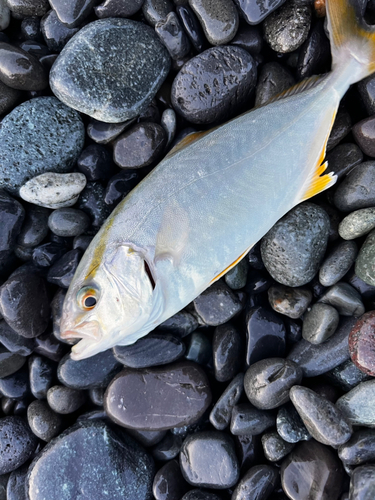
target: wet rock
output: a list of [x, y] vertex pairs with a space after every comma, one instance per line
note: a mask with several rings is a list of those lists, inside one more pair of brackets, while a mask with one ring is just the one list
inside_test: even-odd
[[177, 457], [180, 451], [182, 444], [182, 437], [171, 433], [167, 433], [163, 439], [157, 444], [153, 447], [152, 452], [153, 457], [157, 460], [162, 461], [166, 461], [171, 460]]
[[14, 470], [15, 470], [26, 462], [33, 454], [37, 444], [37, 440], [23, 418], [15, 416], [0, 418], [0, 474], [5, 474]]
[[312, 299], [312, 293], [306, 289], [285, 287], [281, 285], [274, 285], [268, 291], [268, 297], [271, 307], [277, 312], [294, 319], [301, 317], [308, 307]]
[[357, 88], [368, 115], [373, 115], [375, 112], [375, 80], [373, 75], [371, 75], [357, 83]]
[[177, 313], [171, 317], [161, 324], [158, 328], [164, 331], [172, 333], [179, 336], [181, 338], [185, 337], [196, 330], [198, 328], [199, 324], [195, 316], [184, 310]]
[[161, 21], [166, 18], [169, 13], [173, 10], [173, 3], [169, 0], [145, 0], [142, 7], [142, 11], [146, 19], [150, 25], [154, 27], [157, 22]]
[[16, 245], [17, 237], [20, 231], [25, 215], [25, 211], [22, 205], [8, 194], [2, 190], [0, 190], [0, 225], [2, 229], [2, 236], [0, 242], [0, 265], [2, 266], [6, 265], [8, 259]]
[[238, 30], [235, 36], [231, 41], [231, 45], [234, 45], [242, 48], [248, 51], [251, 55], [255, 56], [259, 55], [263, 47], [263, 37], [260, 28], [255, 26], [251, 26], [245, 22], [240, 22]]
[[40, 268], [45, 268], [51, 266], [61, 258], [67, 250], [66, 247], [58, 243], [53, 242], [49, 242], [36, 247], [33, 249], [32, 260], [35, 265]]
[[310, 77], [313, 75], [326, 73], [330, 63], [330, 44], [324, 29], [324, 21], [315, 24], [315, 25], [312, 29], [308, 38], [301, 47], [299, 52], [297, 66], [297, 74], [298, 80]]
[[0, 1], [0, 31], [4, 30], [9, 26], [10, 20], [10, 12], [9, 8], [6, 3], [5, 0]]
[[77, 161], [78, 168], [85, 176], [88, 181], [107, 180], [116, 173], [114, 166], [111, 160], [111, 155], [107, 148], [98, 144], [91, 144], [83, 150]]
[[368, 234], [371, 230], [375, 228], [375, 208], [371, 207], [355, 211], [346, 216], [341, 222], [339, 226], [339, 233], [342, 238], [346, 240], [351, 240], [362, 236]]
[[48, 225], [51, 231], [58, 236], [67, 237], [73, 237], [81, 234], [87, 230], [90, 224], [90, 220], [87, 214], [79, 210], [72, 208], [61, 208], [53, 211], [50, 215], [48, 221]]
[[75, 272], [78, 266], [80, 260], [82, 256], [82, 252], [78, 249], [74, 249], [67, 252], [55, 263], [51, 267], [48, 272], [47, 277], [47, 282], [54, 284], [63, 288], [68, 288], [73, 278]]
[[[28, 470], [28, 464], [25, 464], [10, 474], [6, 489], [6, 496], [4, 500], [23, 500], [25, 497], [25, 483]], [[0, 494], [0, 498], [3, 498]]]
[[89, 182], [81, 193], [78, 200], [77, 207], [87, 213], [90, 217], [94, 227], [99, 228], [104, 222], [110, 214], [112, 210], [105, 202], [105, 189], [100, 182]]
[[337, 406], [342, 412], [348, 421], [353, 425], [361, 425], [367, 427], [375, 427], [375, 407], [374, 403], [375, 399], [375, 380], [371, 380], [362, 382], [349, 392], [338, 399], [336, 403]]
[[355, 269], [355, 274], [366, 283], [372, 286], [375, 285], [374, 271], [375, 261], [374, 240], [375, 242], [375, 232], [374, 230], [370, 232], [361, 248], [356, 262]]
[[91, 119], [87, 127], [87, 133], [90, 138], [94, 141], [99, 144], [107, 144], [114, 140], [118, 136], [128, 128], [135, 122], [135, 118], [130, 119], [124, 122], [116, 123], [105, 123], [91, 118]]
[[18, 355], [20, 354], [13, 353], [4, 348], [0, 347], [0, 378], [6, 377], [16, 372], [25, 364], [25, 360], [24, 356]]
[[56, 13], [60, 21], [65, 25], [70, 28], [76, 27], [80, 25], [85, 18], [89, 15], [95, 3], [95, 0], [73, 0], [67, 3], [66, 1], [62, 0], [50, 0], [50, 4], [52, 8]]
[[268, 411], [258, 409], [247, 403], [244, 403], [234, 406], [231, 418], [230, 432], [234, 435], [251, 435], [253, 436], [261, 434], [267, 429], [271, 427], [275, 424], [275, 418], [274, 414]]
[[217, 326], [227, 322], [242, 310], [242, 305], [237, 297], [221, 280], [212, 285], [195, 299], [193, 303], [196, 312], [202, 320], [204, 324], [212, 326]]
[[27, 248], [31, 248], [40, 244], [48, 234], [48, 219], [50, 212], [48, 209], [30, 204], [27, 208], [24, 222], [20, 231], [18, 231], [17, 243]]
[[292, 361], [279, 358], [269, 358], [258, 362], [250, 366], [245, 375], [244, 386], [246, 394], [250, 402], [259, 409], [272, 409], [282, 405], [289, 400], [289, 391], [292, 386], [299, 383], [302, 379], [302, 369]]
[[256, 83], [256, 65], [250, 54], [243, 49], [236, 47], [227, 46], [211, 48], [189, 60], [180, 71], [173, 82], [171, 94], [172, 103], [176, 112], [192, 123], [201, 124], [217, 123], [227, 119], [239, 110], [244, 105]]
[[247, 259], [243, 259], [225, 274], [224, 279], [227, 285], [233, 290], [241, 289], [246, 285], [249, 266]]
[[7, 0], [7, 4], [13, 15], [18, 19], [25, 17], [36, 16], [42, 16], [50, 8], [49, 4], [47, 0]]
[[64, 25], [59, 19], [55, 11], [56, 10], [51, 10], [41, 19], [41, 30], [45, 41], [50, 51], [56, 53], [60, 53], [65, 46], [68, 42], [79, 30], [78, 28], [70, 28]]
[[11, 111], [15, 106], [21, 99], [22, 92], [20, 90], [14, 89], [6, 85], [0, 81], [0, 115], [4, 115]]
[[153, 462], [140, 445], [120, 430], [109, 427], [103, 420], [86, 420], [75, 425], [53, 440], [47, 445], [32, 464], [30, 468], [26, 484], [26, 492], [30, 500], [45, 498], [52, 500], [60, 499], [67, 495], [71, 498], [78, 498], [84, 490], [91, 500], [99, 500], [105, 497], [112, 498], [136, 498], [140, 500], [148, 500], [151, 496], [151, 489], [154, 472]]
[[[104, 122], [123, 122], [137, 115], [146, 109], [168, 73], [170, 62], [167, 52], [151, 29], [143, 24], [125, 19], [110, 18], [97, 21], [86, 26], [67, 44], [54, 64], [50, 73], [50, 86], [55, 95], [69, 106]], [[96, 89], [95, 96], [91, 92], [92, 87]], [[128, 82], [126, 87], [122, 86], [123, 81]], [[123, 45], [127, 47], [127, 51], [122, 50]]]
[[98, 18], [117, 17], [122, 17], [126, 18], [130, 17], [138, 11], [142, 6], [145, 0], [133, 0], [125, 2], [121, 0], [105, 0], [103, 3], [95, 7], [94, 6], [95, 13]]
[[232, 1], [230, 0], [217, 0], [213, 2], [210, 0], [189, 0], [189, 4], [190, 6], [197, 16], [202, 26], [207, 39], [212, 45], [222, 45], [228, 43], [235, 35], [237, 31], [239, 22], [238, 13]]
[[343, 212], [348, 212], [359, 209], [375, 206], [375, 161], [369, 161], [362, 163], [353, 169], [352, 169], [337, 188], [334, 194], [334, 203], [337, 208]]
[[335, 333], [336, 330], [339, 323], [339, 314], [335, 308], [327, 304], [317, 303], [312, 306], [311, 310], [307, 312], [304, 318], [302, 329], [302, 335], [304, 339], [313, 344], [320, 344], [324, 342]]
[[64, 346], [54, 337], [52, 333], [47, 332], [41, 335], [35, 339], [36, 346], [34, 350], [35, 353], [44, 356], [53, 361], [58, 362], [63, 356], [65, 352]]
[[244, 377], [242, 373], [239, 373], [232, 381], [224, 391], [212, 409], [209, 418], [211, 424], [218, 430], [224, 430], [229, 425], [234, 407], [240, 398], [243, 391], [243, 381]]
[[277, 432], [264, 433], [261, 439], [264, 453], [266, 459], [272, 462], [277, 462], [282, 459], [291, 452], [294, 447], [294, 444], [284, 441]]
[[19, 48], [4, 42], [0, 42], [0, 80], [9, 87], [19, 90], [23, 90], [36, 91], [45, 89], [48, 85], [48, 81], [46, 73], [43, 67], [36, 57]]
[[59, 386], [57, 385], [50, 388], [47, 393], [47, 400], [50, 407], [54, 411], [59, 414], [69, 414], [74, 412], [80, 408], [84, 404], [86, 400], [86, 396], [84, 392], [80, 390], [69, 388], [71, 387]]
[[243, 345], [244, 343], [242, 337], [235, 327], [230, 324], [225, 324], [217, 327], [214, 332], [212, 348], [213, 352], [213, 360], [216, 380], [220, 382], [226, 382], [232, 380], [235, 375], [241, 370], [243, 363]]
[[207, 492], [199, 489], [195, 489], [190, 491], [183, 496], [181, 500], [220, 500], [218, 496], [213, 493]]
[[319, 279], [322, 285], [327, 287], [336, 284], [341, 279], [342, 279], [349, 270], [357, 257], [358, 249], [357, 244], [352, 241], [340, 241], [334, 248], [325, 259], [322, 264], [319, 273]]
[[0, 131], [0, 171], [1, 177], [0, 186], [12, 193], [17, 194], [20, 187], [29, 179], [44, 172], [66, 172], [72, 167], [82, 148], [84, 137], [84, 129], [82, 121], [77, 113], [64, 105], [53, 97], [39, 97], [26, 102], [17, 107], [3, 119]]
[[[116, 377], [112, 380], [107, 389], [105, 397], [105, 409], [109, 417], [120, 425], [134, 429], [153, 430], [160, 430], [187, 425], [198, 421], [211, 402], [211, 393], [205, 373], [198, 365], [186, 362], [181, 362], [167, 367], [153, 368], [139, 370], [125, 369]], [[138, 398], [134, 398], [133, 394], [138, 394]]]
[[296, 443], [300, 441], [307, 441], [311, 439], [311, 437], [294, 406], [290, 402], [288, 404], [278, 410], [276, 421], [277, 432], [280, 436], [285, 442], [292, 443]]
[[36, 17], [29, 17], [22, 20], [21, 25], [21, 31], [25, 40], [29, 40], [41, 42], [42, 38], [40, 28], [40, 18]]
[[256, 94], [255, 105], [259, 106], [267, 102], [275, 96], [286, 90], [295, 84], [295, 80], [291, 73], [280, 64], [276, 62], [268, 62], [261, 69], [256, 89]]
[[286, 0], [275, 0], [277, 1], [262, 0], [257, 2], [253, 2], [250, 0], [234, 0], [240, 12], [246, 21], [250, 24], [258, 24], [262, 21], [272, 12], [283, 4]]
[[23, 337], [13, 330], [4, 320], [0, 320], [0, 342], [6, 349], [12, 353], [21, 355], [22, 356], [29, 356], [32, 352], [35, 346], [35, 343], [33, 339]]
[[24, 368], [19, 369], [13, 374], [0, 379], [0, 392], [4, 397], [14, 399], [20, 401], [27, 397], [28, 399], [30, 396], [30, 392], [28, 376], [28, 372], [26, 366], [22, 367]]
[[358, 500], [370, 500], [374, 498], [375, 492], [375, 465], [363, 465], [365, 466], [358, 467], [354, 470], [351, 477], [350, 486], [349, 499]]
[[181, 59], [188, 55], [191, 47], [189, 40], [179, 21], [179, 20], [175, 12], [170, 12], [166, 18], [156, 23], [155, 30], [161, 41], [167, 49], [172, 59]]
[[349, 441], [339, 447], [338, 452], [339, 457], [345, 465], [359, 465], [368, 462], [372, 462], [375, 458], [375, 430], [371, 429], [362, 429], [354, 433]]
[[232, 500], [243, 500], [247, 498], [251, 498], [250, 495], [260, 500], [267, 499], [276, 487], [279, 479], [279, 474], [277, 469], [269, 465], [259, 465], [251, 468], [240, 481], [234, 490], [232, 496]]
[[154, 445], [158, 443], [163, 440], [168, 431], [146, 431], [131, 429], [127, 429], [126, 433], [133, 437], [140, 443], [145, 447], [149, 447]]
[[168, 462], [159, 469], [155, 476], [153, 484], [153, 493], [155, 500], [175, 500], [179, 499], [189, 490], [189, 486], [184, 479], [181, 472], [179, 464], [177, 460], [173, 460]]
[[375, 311], [371, 311], [364, 314], [356, 323], [350, 333], [349, 338], [349, 349], [351, 358], [358, 368], [363, 372], [371, 376], [375, 377]]
[[340, 144], [335, 147], [327, 154], [326, 158], [329, 163], [330, 169], [332, 172], [338, 176], [338, 180], [340, 180], [346, 176], [352, 169], [363, 161], [363, 154], [359, 147], [352, 143], [343, 143], [345, 144]]
[[55, 375], [56, 368], [54, 363], [50, 360], [44, 357], [34, 355], [29, 358], [29, 372], [30, 388], [31, 392], [35, 398], [40, 399], [46, 399], [48, 389], [52, 386]]
[[311, 203], [304, 203], [293, 208], [290, 212], [274, 225], [272, 229], [263, 237], [261, 245], [261, 253], [264, 264], [268, 271], [275, 280], [285, 285], [294, 287], [306, 284], [313, 278], [318, 270], [320, 262], [325, 252], [328, 238], [330, 224], [328, 216], [323, 209]]
[[332, 383], [347, 392], [357, 386], [359, 383], [370, 379], [370, 377], [363, 372], [349, 359], [334, 369], [327, 373], [327, 377], [332, 381]]
[[106, 188], [104, 201], [109, 207], [114, 207], [125, 198], [125, 197], [138, 183], [140, 179], [140, 174], [135, 170], [126, 170], [120, 172], [112, 177], [109, 181]]
[[28, 406], [27, 413], [27, 417], [29, 425], [33, 433], [39, 438], [47, 442], [59, 434], [61, 430], [63, 422], [62, 418], [49, 407], [45, 401], [35, 400]]
[[360, 294], [350, 285], [344, 282], [338, 282], [327, 290], [318, 301], [324, 303], [331, 305], [336, 308], [339, 313], [344, 316], [361, 316], [365, 311], [364, 305], [363, 305]]
[[352, 132], [355, 140], [363, 152], [365, 154], [370, 157], [375, 157], [375, 119], [372, 115], [372, 117], [366, 118], [355, 124], [352, 129]]
[[182, 473], [186, 481], [193, 486], [206, 487], [214, 489], [222, 489], [229, 488], [235, 485], [238, 481], [240, 472], [232, 439], [226, 434], [216, 431], [197, 432], [187, 437], [183, 443], [180, 455], [180, 464]]
[[188, 360], [193, 361], [199, 364], [204, 365], [210, 364], [212, 357], [212, 348], [210, 340], [205, 334], [198, 331], [199, 332], [194, 332], [188, 337], [187, 342], [185, 357]]
[[327, 147], [326, 151], [328, 152], [340, 143], [341, 140], [350, 132], [351, 128], [351, 119], [350, 115], [345, 108], [341, 106], [338, 111], [328, 140]]
[[202, 30], [201, 26], [198, 20], [193, 12], [188, 5], [181, 5], [176, 7], [176, 10], [181, 22], [183, 28], [190, 41], [194, 48], [197, 52], [201, 52], [204, 48], [206, 44], [205, 37]]

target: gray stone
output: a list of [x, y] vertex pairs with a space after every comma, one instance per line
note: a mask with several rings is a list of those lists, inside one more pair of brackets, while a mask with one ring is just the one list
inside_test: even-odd
[[357, 257], [358, 249], [357, 244], [353, 241], [340, 241], [324, 260], [320, 267], [319, 276], [319, 280], [322, 285], [327, 287], [336, 284], [341, 279], [342, 279], [349, 270]]
[[375, 286], [375, 230], [370, 232], [361, 248], [356, 262], [355, 269], [355, 274], [366, 283], [372, 286]]
[[216, 380], [220, 382], [228, 382], [241, 370], [243, 362], [243, 351], [244, 343], [241, 335], [234, 326], [228, 323], [217, 327], [214, 332], [212, 346], [214, 370]]
[[286, 287], [282, 285], [274, 285], [268, 289], [268, 297], [271, 307], [277, 312], [294, 319], [301, 317], [308, 307], [312, 299], [312, 292], [307, 289]]
[[[266, 103], [276, 95], [286, 90], [295, 84], [295, 80], [291, 73], [280, 64], [277, 62], [268, 62], [261, 69], [256, 89], [256, 94], [255, 105], [259, 106]], [[249, 4], [258, 5], [250, 0]]]
[[26, 462], [33, 454], [37, 445], [37, 440], [31, 431], [29, 427], [23, 418], [16, 416], [8, 416], [0, 419], [0, 474], [2, 475], [15, 470]]
[[42, 19], [40, 25], [41, 30], [46, 44], [47, 44], [49, 50], [55, 54], [61, 52], [67, 43], [79, 30], [79, 28], [69, 28], [60, 22], [55, 10], [50, 10]]
[[338, 229], [341, 237], [346, 240], [351, 240], [365, 235], [375, 228], [375, 207], [367, 208], [355, 211], [346, 216], [341, 222]]
[[106, 0], [98, 6], [94, 7], [95, 13], [98, 18], [117, 17], [130, 17], [138, 11], [142, 6], [145, 0], [128, 0], [125, 2], [122, 0]]
[[320, 344], [324, 342], [335, 333], [336, 330], [339, 323], [339, 314], [335, 308], [327, 304], [317, 303], [312, 306], [311, 310], [307, 312], [304, 318], [302, 329], [302, 337], [309, 342], [313, 344]]
[[232, 1], [233, 0], [189, 0], [189, 5], [197, 16], [202, 26], [207, 39], [212, 45], [222, 45], [228, 43], [235, 35], [237, 31], [239, 23], [238, 13]]
[[252, 0], [234, 0], [237, 6], [247, 23], [251, 25], [259, 24], [262, 21], [272, 12], [283, 4], [286, 0], [259, 0], [255, 2]]
[[375, 427], [375, 379], [363, 382], [362, 382], [349, 392], [338, 399], [336, 403], [337, 407], [340, 409], [347, 419], [352, 425], [358, 425], [368, 427]]
[[231, 434], [240, 436], [249, 435], [253, 436], [261, 434], [267, 429], [275, 425], [275, 416], [272, 412], [265, 410], [261, 410], [247, 403], [243, 403], [235, 406], [233, 409], [230, 428]]
[[311, 436], [306, 428], [294, 406], [290, 403], [289, 403], [278, 410], [276, 421], [277, 432], [285, 442], [292, 443], [296, 443], [303, 440], [307, 441], [311, 439]]
[[19, 370], [25, 363], [25, 357], [19, 354], [11, 352], [1, 346], [0, 347], [0, 379], [11, 375]]
[[170, 12], [166, 18], [155, 24], [155, 31], [163, 44], [167, 49], [172, 59], [179, 60], [187, 56], [191, 48], [190, 41], [181, 25], [178, 17], [175, 12]]
[[168, 73], [170, 65], [169, 55], [152, 29], [144, 24], [130, 20], [109, 18], [93, 22], [83, 28], [67, 44], [55, 62], [50, 73], [50, 87], [58, 98], [69, 106], [102, 121], [112, 123], [123, 122], [143, 112], [149, 105]]
[[244, 258], [236, 265], [226, 273], [224, 279], [227, 285], [233, 290], [242, 289], [246, 284], [248, 273], [249, 268], [249, 264], [248, 259]]
[[50, 407], [54, 411], [59, 414], [63, 414], [63, 415], [72, 413], [79, 409], [86, 401], [86, 395], [83, 391], [75, 389], [68, 387], [55, 385], [48, 390], [47, 395], [47, 400]]
[[356, 166], [363, 161], [363, 154], [359, 147], [355, 144], [351, 143], [344, 143], [336, 146], [327, 154], [326, 159], [329, 165], [330, 171], [331, 171], [338, 176], [338, 180], [340, 180], [344, 177]]
[[47, 235], [49, 230], [48, 225], [48, 219], [50, 212], [48, 209], [30, 204], [27, 208], [23, 225], [17, 239], [18, 244], [28, 248], [35, 247], [41, 243]]
[[242, 304], [238, 298], [221, 280], [212, 285], [197, 297], [194, 301], [195, 310], [204, 324], [212, 326], [217, 326], [227, 322], [242, 310]]
[[82, 149], [84, 141], [84, 127], [79, 114], [66, 106], [53, 97], [39, 97], [26, 102], [20, 105], [4, 118], [0, 131], [0, 186], [14, 194], [18, 194], [19, 188], [29, 179], [45, 172], [67, 172], [72, 168]]
[[142, 7], [142, 11], [146, 19], [151, 26], [155, 27], [156, 23], [161, 21], [166, 18], [169, 13], [174, 9], [173, 3], [169, 0], [145, 0]]
[[346, 392], [349, 391], [358, 385], [359, 383], [370, 379], [370, 376], [366, 374], [362, 371], [349, 359], [332, 370], [325, 375], [331, 380], [334, 385], [338, 386]]
[[272, 462], [276, 462], [280, 460], [290, 453], [295, 446], [293, 443], [289, 443], [283, 440], [280, 435], [276, 432], [271, 432], [263, 434], [261, 441], [263, 447], [263, 451], [266, 459]]
[[349, 441], [339, 447], [338, 452], [339, 457], [345, 465], [359, 465], [368, 462], [374, 461], [375, 457], [375, 429], [361, 429], [354, 433]]
[[14, 17], [18, 19], [25, 17], [40, 16], [46, 13], [50, 6], [47, 0], [6, 0], [8, 7], [11, 11]]
[[264, 264], [268, 271], [275, 280], [284, 285], [295, 287], [308, 283], [318, 271], [320, 262], [325, 253], [330, 227], [329, 217], [323, 209], [312, 203], [304, 203], [293, 208], [290, 212], [274, 225], [272, 229], [263, 237], [261, 244], [261, 253]]
[[72, 237], [80, 235], [88, 229], [90, 222], [89, 216], [83, 211], [71, 208], [59, 208], [61, 209], [54, 210], [49, 217], [48, 221], [48, 225], [51, 231], [55, 234], [62, 237]]
[[63, 421], [61, 417], [51, 409], [45, 401], [35, 400], [28, 406], [27, 413], [27, 417], [29, 425], [32, 431], [36, 436], [44, 441], [48, 442], [57, 435], [59, 434], [63, 425]]
[[71, 28], [79, 26], [82, 22], [90, 13], [92, 9], [96, 2], [96, 0], [49, 0], [50, 5], [55, 11], [61, 22], [68, 27]]
[[0, 116], [5, 114], [11, 111], [14, 107], [21, 99], [22, 93], [20, 90], [14, 89], [6, 85], [0, 81]]
[[[2, 31], [6, 29], [9, 25], [10, 21], [10, 12], [9, 8], [6, 3], [6, 0], [0, 0], [0, 31]], [[1, 115], [1, 110], [0, 113]]]
[[359, 209], [371, 207], [375, 206], [375, 161], [367, 161], [359, 165], [352, 170], [348, 174], [337, 188], [334, 194], [334, 203], [337, 208], [343, 212], [348, 212]]
[[340, 315], [347, 316], [353, 316], [360, 317], [365, 311], [365, 309], [361, 299], [361, 296], [357, 290], [347, 283], [343, 282], [339, 282], [331, 287], [320, 297], [319, 302], [325, 303], [331, 305], [336, 308]]
[[364, 465], [356, 468], [353, 472], [350, 483], [349, 500], [373, 500], [375, 497], [375, 465]]
[[240, 372], [232, 381], [224, 391], [212, 409], [209, 418], [211, 424], [218, 430], [224, 430], [229, 425], [234, 407], [240, 398], [243, 392], [243, 385], [244, 375]]
[[240, 481], [233, 492], [231, 500], [242, 500], [253, 499], [266, 500], [275, 488], [279, 480], [279, 473], [277, 469], [269, 465], [256, 465], [258, 466], [251, 467]]

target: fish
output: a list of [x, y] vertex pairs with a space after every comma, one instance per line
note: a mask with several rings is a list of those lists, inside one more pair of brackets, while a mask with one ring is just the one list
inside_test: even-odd
[[86, 358], [113, 347], [132, 344], [182, 309], [241, 260], [281, 217], [298, 204], [332, 186], [337, 179], [333, 172], [325, 173], [327, 166], [325, 155], [327, 143], [341, 99], [351, 85], [375, 71], [375, 33], [361, 18], [358, 6], [351, 0], [327, 0], [327, 12], [332, 58], [332, 72], [303, 81], [263, 106], [251, 110], [209, 131], [192, 133], [179, 142], [166, 156], [125, 198], [114, 210], [91, 242], [79, 264], [65, 298], [60, 325], [61, 338], [73, 344], [70, 357], [75, 360]]

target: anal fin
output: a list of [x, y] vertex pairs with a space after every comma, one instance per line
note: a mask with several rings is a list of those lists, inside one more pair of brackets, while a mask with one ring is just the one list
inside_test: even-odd
[[231, 264], [220, 273], [212, 280], [211, 279], [210, 285], [217, 281], [218, 280], [222, 277], [230, 270], [242, 260], [247, 254], [251, 249], [254, 246], [252, 245], [249, 247]]

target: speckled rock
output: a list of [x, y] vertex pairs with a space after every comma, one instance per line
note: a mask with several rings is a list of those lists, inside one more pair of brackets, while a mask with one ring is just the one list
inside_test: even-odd
[[307, 289], [286, 287], [282, 285], [274, 285], [268, 291], [268, 297], [271, 307], [277, 312], [294, 319], [301, 317], [308, 307], [312, 299], [312, 292]]
[[375, 458], [375, 429], [361, 429], [354, 433], [349, 441], [339, 447], [338, 452], [339, 457], [345, 465], [359, 465], [368, 462], [372, 462]]
[[71, 0], [67, 3], [66, 0], [49, 0], [51, 6], [57, 14], [61, 22], [65, 25], [70, 28], [74, 27], [79, 26], [82, 22], [90, 13], [95, 3], [95, 0]]
[[327, 287], [336, 284], [349, 270], [357, 257], [358, 249], [357, 244], [353, 241], [340, 241], [325, 258], [321, 265], [319, 273], [319, 280], [322, 285]]
[[366, 283], [372, 286], [375, 286], [375, 232], [374, 230], [370, 232], [361, 248], [356, 261], [355, 270], [355, 274]]
[[369, 311], [360, 318], [354, 326], [349, 335], [349, 347], [351, 359], [361, 371], [373, 377], [375, 376], [375, 311]]
[[18, 194], [18, 189], [29, 179], [47, 171], [58, 172], [65, 172], [70, 170], [82, 150], [84, 139], [84, 127], [81, 119], [77, 113], [63, 104], [53, 97], [39, 97], [26, 102], [20, 105], [4, 118], [0, 132], [0, 186], [14, 194]]
[[37, 440], [23, 418], [16, 416], [8, 416], [0, 419], [0, 474], [5, 474], [14, 470], [25, 463], [33, 454], [37, 444]]
[[283, 4], [286, 0], [262, 0], [255, 2], [251, 0], [234, 0], [239, 10], [246, 21], [250, 24], [258, 24], [262, 21], [272, 12]]
[[367, 208], [355, 211], [346, 216], [341, 222], [338, 229], [341, 237], [346, 240], [351, 240], [362, 236], [368, 233], [375, 228], [375, 207]]
[[356, 289], [347, 283], [343, 282], [338, 282], [327, 290], [320, 298], [319, 302], [325, 303], [331, 305], [336, 308], [339, 313], [344, 316], [354, 316], [359, 317], [365, 312], [365, 308], [361, 299], [361, 296]]
[[218, 281], [207, 289], [194, 300], [195, 311], [206, 325], [217, 326], [227, 322], [242, 310], [242, 305], [237, 297], [222, 281]]
[[371, 380], [362, 382], [353, 389], [338, 399], [336, 403], [337, 406], [342, 412], [349, 422], [353, 425], [369, 427], [375, 427], [375, 380]]
[[261, 253], [264, 264], [268, 271], [275, 280], [285, 285], [294, 287], [306, 284], [314, 277], [319, 268], [320, 261], [324, 255], [328, 239], [330, 224], [328, 215], [323, 209], [311, 203], [304, 203], [293, 208], [290, 212], [274, 225], [272, 229], [263, 237], [261, 245]]
[[169, 13], [173, 10], [174, 6], [171, 0], [145, 0], [142, 7], [142, 11], [147, 21], [150, 25], [154, 27], [156, 23], [166, 18]]
[[[51, 69], [50, 76], [50, 86], [55, 95], [66, 104], [101, 121], [112, 123], [123, 122], [143, 112], [148, 106], [168, 73], [170, 64], [169, 55], [151, 28], [141, 23], [125, 19], [109, 18], [93, 22], [81, 29], [65, 47]], [[122, 50], [124, 46], [128, 47], [126, 51]], [[94, 87], [96, 93], [91, 93]]]
[[228, 43], [235, 35], [237, 31], [239, 22], [238, 13], [232, 1], [233, 0], [189, 0], [189, 4], [190, 6], [197, 16], [202, 26], [207, 39], [212, 45], [222, 45]]
[[79, 498], [83, 491], [90, 500], [101, 500], [105, 498], [115, 498], [145, 500], [150, 500], [154, 468], [153, 461], [138, 443], [118, 429], [113, 429], [101, 420], [89, 420], [78, 423], [50, 442], [31, 464], [26, 483], [26, 491], [29, 500], [39, 500], [43, 498], [51, 500], [60, 500], [64, 498]]
[[336, 330], [339, 323], [339, 314], [333, 306], [321, 303], [317, 303], [312, 306], [312, 308], [305, 314], [302, 329], [302, 335], [304, 339], [313, 344], [320, 344], [324, 342], [335, 333]]
[[34, 16], [41, 16], [47, 12], [50, 7], [48, 1], [49, 0], [6, 0], [9, 8], [14, 16], [18, 19], [25, 17]]
[[375, 161], [368, 161], [363, 163], [362, 163], [349, 172], [342, 182], [338, 186], [334, 194], [334, 203], [337, 208], [343, 212], [348, 212], [359, 209], [375, 206]]

